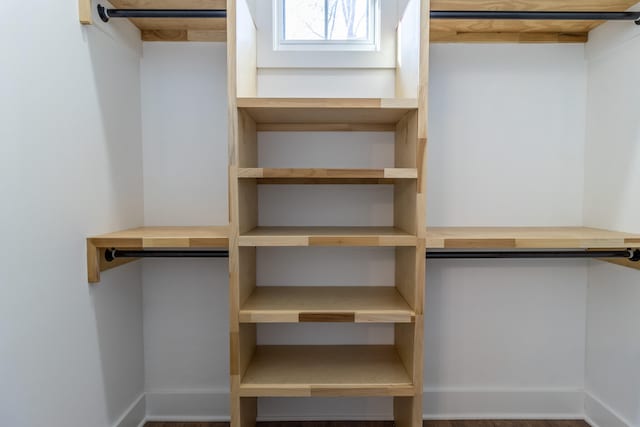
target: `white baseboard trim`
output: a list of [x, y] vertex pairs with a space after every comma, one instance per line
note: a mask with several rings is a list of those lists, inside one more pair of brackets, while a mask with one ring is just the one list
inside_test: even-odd
[[146, 394], [147, 421], [167, 421], [204, 422], [229, 421], [229, 406], [230, 402], [229, 391], [225, 389], [208, 389], [204, 390], [149, 390]]
[[[584, 419], [585, 397], [583, 389], [498, 389], [491, 390], [458, 388], [460, 389], [425, 389], [424, 394], [424, 419]], [[378, 398], [316, 398], [312, 399], [262, 398], [259, 402], [258, 421], [363, 420], [392, 420], [392, 399]], [[146, 393], [146, 421], [229, 421], [229, 394], [227, 389], [211, 389], [207, 390], [151, 390]], [[599, 427], [631, 427], [624, 424], [616, 425], [603, 424]]]
[[595, 396], [589, 392], [585, 392], [585, 413], [586, 421], [593, 427], [634, 427], [631, 423]]
[[145, 424], [146, 412], [146, 393], [142, 392], [124, 412], [120, 417], [113, 425], [113, 427], [139, 427]]
[[424, 394], [424, 419], [580, 419], [584, 418], [584, 392], [579, 389], [496, 389], [490, 390], [457, 388], [455, 389], [425, 389]]

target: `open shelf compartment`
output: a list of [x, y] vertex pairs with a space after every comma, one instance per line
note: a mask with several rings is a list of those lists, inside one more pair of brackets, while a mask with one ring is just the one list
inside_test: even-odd
[[237, 107], [255, 122], [257, 131], [395, 131], [396, 125], [407, 113], [418, 110], [418, 103], [416, 99], [347, 98], [238, 98]]

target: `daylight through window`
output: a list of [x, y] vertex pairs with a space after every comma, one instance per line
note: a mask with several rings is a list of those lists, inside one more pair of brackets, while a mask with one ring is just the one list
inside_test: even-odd
[[280, 33], [280, 42], [298, 44], [351, 44], [374, 45], [376, 38], [376, 6], [377, 0], [280, 0], [278, 12], [281, 18]]

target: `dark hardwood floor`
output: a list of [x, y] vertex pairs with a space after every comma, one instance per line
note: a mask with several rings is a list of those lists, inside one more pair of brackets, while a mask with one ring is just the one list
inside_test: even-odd
[[[591, 427], [585, 421], [579, 420], [556, 420], [552, 421], [544, 420], [462, 420], [458, 421], [425, 421], [423, 427]], [[264, 422], [258, 423], [258, 427], [393, 427], [393, 422], [348, 422], [344, 421], [326, 422], [310, 422]], [[229, 427], [229, 423], [221, 422], [148, 422], [144, 427]]]

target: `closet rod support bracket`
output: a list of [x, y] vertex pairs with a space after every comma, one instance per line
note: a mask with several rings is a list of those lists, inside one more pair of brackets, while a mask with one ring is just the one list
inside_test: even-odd
[[106, 23], [109, 22], [109, 17], [108, 12], [106, 8], [100, 4], [97, 5], [97, 10], [98, 14], [102, 21]]

